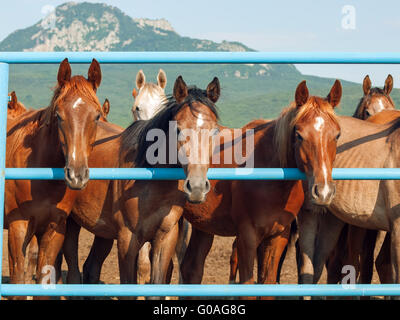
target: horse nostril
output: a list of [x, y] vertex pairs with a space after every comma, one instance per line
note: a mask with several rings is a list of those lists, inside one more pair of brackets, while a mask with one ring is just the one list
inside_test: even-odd
[[186, 180], [184, 187], [186, 192], [191, 193], [192, 191], [192, 190], [189, 180]]
[[207, 179], [205, 182], [205, 186], [206, 190], [205, 188], [205, 193], [208, 193], [209, 192], [211, 187], [210, 184], [209, 180]]
[[313, 185], [312, 190], [311, 188], [312, 197], [315, 199], [319, 198], [318, 188], [317, 185]]
[[69, 178], [67, 179], [71, 181], [73, 179], [72, 174], [72, 173], [71, 169], [67, 167], [66, 170], [66, 177]]

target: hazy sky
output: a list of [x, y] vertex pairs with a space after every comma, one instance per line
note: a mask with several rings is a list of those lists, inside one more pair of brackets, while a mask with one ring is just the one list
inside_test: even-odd
[[[396, 0], [299, 0], [245, 0], [134, 0], [120, 0], [102, 1], [89, 1], [92, 2], [103, 2], [117, 7], [134, 18], [166, 18], [180, 35], [217, 41], [228, 40], [241, 42], [254, 49], [261, 51], [343, 51], [400, 52], [400, 1]], [[373, 84], [382, 85], [388, 73], [392, 73], [396, 87], [400, 87], [400, 65], [297, 65], [302, 73], [334, 77], [361, 82], [366, 73], [370, 74]], [[30, 26], [44, 17], [42, 10], [45, 5], [57, 6], [67, 1], [31, 0], [15, 0], [2, 4], [2, 18], [0, 22], [0, 40], [4, 39], [12, 31]], [[352, 6], [354, 13], [348, 11], [342, 12], [344, 6]]]

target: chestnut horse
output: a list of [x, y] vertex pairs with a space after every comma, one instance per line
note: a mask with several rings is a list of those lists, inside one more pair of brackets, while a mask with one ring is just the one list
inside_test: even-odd
[[[374, 251], [378, 232], [375, 230], [362, 229], [351, 225], [346, 225], [343, 229], [336, 247], [330, 256], [327, 263], [328, 283], [338, 283], [342, 277], [342, 267], [345, 265], [351, 265], [356, 266], [357, 274], [357, 279], [359, 274], [359, 283], [371, 283], [373, 272]], [[389, 74], [385, 82], [383, 89], [376, 87], [371, 89], [371, 82], [368, 75], [364, 78], [363, 85], [364, 96], [360, 100], [353, 117], [381, 124], [394, 120], [392, 113], [382, 115], [378, 117], [372, 117], [384, 110], [394, 110], [395, 106], [390, 94], [393, 87], [393, 77]], [[395, 111], [394, 115], [398, 115]]]
[[[31, 242], [29, 243], [28, 258], [28, 267], [26, 275], [28, 282], [32, 282], [33, 277], [35, 276], [37, 263], [38, 251], [39, 249], [36, 236], [33, 236]], [[18, 99], [15, 90], [9, 94], [9, 98], [7, 114], [7, 119], [13, 119], [19, 116], [24, 113], [28, 110]]]
[[[398, 196], [399, 180], [378, 181], [374, 180], [341, 180], [336, 182], [336, 195], [328, 209], [333, 214], [321, 214], [317, 212], [309, 211], [299, 216], [299, 228], [300, 232], [299, 241], [302, 256], [300, 268], [300, 279], [302, 283], [318, 282], [325, 263], [330, 253], [336, 244], [343, 227], [347, 223], [363, 228], [387, 231], [390, 235], [390, 251], [392, 275], [391, 283], [400, 283], [400, 247], [398, 234], [400, 229], [399, 220], [399, 206], [400, 200]], [[339, 141], [335, 167], [342, 168], [348, 167], [367, 168], [399, 168], [398, 158], [400, 120], [396, 114], [394, 120], [389, 123], [379, 124], [347, 117], [339, 117], [339, 122], [342, 129], [342, 137]], [[383, 111], [374, 117], [385, 117], [385, 113], [399, 113], [396, 111]], [[387, 117], [383, 122], [388, 121]]]
[[7, 118], [10, 119], [16, 118], [27, 111], [27, 109], [22, 103], [18, 101], [15, 91], [14, 91], [9, 94], [10, 99], [8, 103]]
[[7, 143], [6, 166], [19, 168], [30, 167], [65, 167], [65, 181], [51, 181], [7, 180], [5, 188], [5, 226], [8, 230], [9, 265], [10, 269], [10, 282], [14, 284], [19, 283], [24, 283], [24, 261], [26, 248], [33, 236], [37, 237], [39, 244], [39, 254], [36, 281], [40, 284], [44, 276], [43, 272], [45, 266], [53, 265], [64, 240], [65, 228], [65, 222], [72, 208], [78, 190], [85, 187], [89, 179], [88, 170], [88, 160], [96, 135], [97, 123], [102, 114], [101, 107], [96, 95], [96, 91], [101, 81], [101, 74], [100, 65], [94, 59], [88, 71], [88, 80], [81, 76], [71, 77], [71, 68], [66, 58], [60, 65], [57, 78], [58, 84], [49, 107], [43, 109], [28, 111], [14, 119], [9, 119], [7, 126]]
[[[303, 185], [302, 181], [224, 181], [212, 180], [206, 203], [199, 205], [186, 204], [184, 212], [185, 218], [192, 223], [193, 229], [191, 239], [181, 269], [184, 283], [201, 283], [205, 260], [213, 241], [214, 235], [227, 236], [236, 236], [240, 279], [240, 283], [253, 283], [253, 269], [254, 259], [258, 254], [258, 261], [266, 271], [258, 280], [263, 283], [275, 283], [277, 270], [281, 255], [288, 241], [291, 225], [304, 201]], [[295, 95], [295, 102], [288, 108], [284, 110], [279, 118], [272, 121], [260, 120], [254, 121], [242, 128], [243, 134], [234, 140], [234, 144], [246, 144], [243, 133], [250, 128], [254, 130], [254, 167], [279, 167], [298, 168], [306, 173], [307, 181], [303, 183], [315, 205], [328, 205], [334, 196], [335, 190], [331, 177], [331, 171], [336, 152], [336, 142], [340, 134], [340, 129], [333, 109], [339, 104], [342, 91], [340, 82], [336, 81], [326, 99], [309, 95], [305, 80], [298, 85]], [[225, 141], [220, 150], [220, 159], [231, 158], [232, 147]], [[215, 164], [211, 167], [230, 167], [233, 165]]]
[[[136, 260], [139, 250], [146, 241], [152, 241], [152, 256], [151, 283], [165, 283], [168, 269], [176, 244], [178, 232], [178, 222], [182, 214], [186, 200], [193, 202], [204, 201], [210, 185], [206, 177], [208, 164], [196, 163], [190, 161], [182, 163], [181, 158], [174, 164], [170, 164], [178, 150], [186, 156], [188, 147], [195, 151], [204, 150], [204, 139], [183, 140], [174, 138], [175, 130], [169, 131], [170, 121], [175, 121], [177, 129], [181, 133], [188, 129], [198, 132], [217, 128], [217, 111], [214, 104], [218, 100], [220, 92], [219, 80], [215, 78], [204, 91], [194, 87], [187, 87], [182, 77], [178, 77], [174, 85], [173, 98], [169, 99], [168, 104], [149, 121], [136, 121], [121, 134], [110, 132], [96, 142], [89, 163], [91, 167], [171, 167], [182, 166], [187, 177], [185, 181], [145, 181], [141, 180], [115, 181], [90, 181], [86, 189], [79, 193], [71, 214], [77, 223], [96, 235], [88, 260], [87, 267], [84, 271], [84, 280], [91, 283], [97, 283], [100, 277], [100, 267], [111, 249], [113, 240], [117, 239], [121, 283], [136, 283], [137, 277]], [[77, 246], [64, 246], [64, 254], [70, 258], [68, 271], [75, 274], [68, 278], [76, 282], [80, 282], [80, 275], [77, 266]], [[166, 137], [157, 140], [160, 150], [154, 150], [154, 134], [166, 132]], [[175, 141], [175, 147], [167, 148], [167, 141]], [[161, 160], [154, 161], [148, 156], [152, 154]], [[118, 156], [109, 158], [110, 153]], [[99, 128], [109, 126], [103, 123]], [[171, 161], [161, 161], [163, 157]], [[76, 245], [78, 241], [70, 241]], [[200, 127], [199, 117], [202, 121]]]

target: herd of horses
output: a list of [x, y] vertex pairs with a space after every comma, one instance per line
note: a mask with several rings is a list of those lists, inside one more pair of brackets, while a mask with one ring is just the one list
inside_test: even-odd
[[[26, 108], [12, 91], [8, 105], [6, 159], [6, 167], [26, 168], [45, 167], [55, 168], [63, 167], [65, 179], [60, 181], [7, 180], [5, 188], [5, 226], [8, 230], [8, 248], [10, 283], [19, 284], [31, 281], [33, 275], [38, 284], [46, 280], [46, 266], [54, 266], [60, 282], [62, 255], [68, 264], [67, 283], [98, 284], [102, 265], [117, 240], [120, 283], [170, 283], [175, 253], [179, 259], [180, 283], [192, 284], [201, 283], [205, 261], [216, 235], [236, 238], [232, 248], [230, 281], [235, 281], [238, 269], [241, 284], [255, 283], [253, 272], [254, 264], [257, 260], [257, 283], [272, 284], [279, 282], [280, 271], [290, 240], [296, 238], [298, 277], [299, 283], [317, 283], [325, 265], [328, 272], [328, 284], [341, 282], [343, 265], [354, 265], [359, 283], [371, 283], [376, 242], [378, 231], [388, 232], [375, 264], [382, 283], [400, 283], [400, 182], [395, 180], [380, 181], [332, 180], [332, 168], [400, 168], [400, 114], [390, 96], [393, 85], [392, 75], [388, 75], [383, 89], [373, 88], [367, 75], [363, 83], [363, 95], [353, 117], [335, 115], [334, 111], [342, 97], [341, 83], [337, 79], [326, 97], [311, 96], [304, 80], [295, 89], [294, 100], [275, 120], [254, 120], [241, 128], [241, 135], [232, 135], [231, 141], [219, 139], [219, 132], [235, 130], [220, 125], [216, 105], [221, 93], [219, 80], [215, 77], [205, 89], [187, 85], [181, 76], [176, 79], [171, 96], [164, 93], [168, 78], [161, 69], [154, 84], [147, 82], [143, 71], [137, 73], [132, 111], [133, 122], [126, 130], [106, 120], [111, 106], [107, 99], [102, 107], [96, 93], [102, 79], [101, 66], [94, 58], [86, 76], [72, 76], [70, 63], [66, 58], [59, 66], [56, 89], [48, 107], [36, 110]], [[175, 136], [168, 124], [175, 120], [177, 132], [188, 129], [198, 132], [205, 129], [216, 132], [205, 140], [189, 141], [191, 148], [205, 149], [217, 141], [220, 162], [151, 164], [145, 156], [151, 145], [147, 138], [149, 132], [154, 129], [162, 130], [168, 136], [164, 143]], [[232, 155], [237, 144], [245, 151], [247, 130], [252, 132], [254, 144], [251, 154], [256, 168], [297, 168], [306, 173], [306, 181], [291, 181], [207, 180], [207, 168], [244, 167]], [[143, 180], [89, 180], [89, 168], [183, 167], [186, 180], [147, 181]], [[79, 234], [81, 227], [93, 233], [95, 238], [81, 275], [78, 264]], [[169, 156], [187, 148], [188, 140], [177, 139], [176, 150], [167, 150]], [[25, 257], [30, 261], [25, 271]], [[235, 159], [226, 164], [223, 159]]]

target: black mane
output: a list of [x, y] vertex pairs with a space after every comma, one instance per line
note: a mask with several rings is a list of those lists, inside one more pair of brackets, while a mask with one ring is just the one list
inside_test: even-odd
[[193, 86], [188, 87], [188, 95], [183, 102], [178, 103], [173, 96], [168, 96], [164, 107], [150, 120], [141, 120], [133, 122], [122, 134], [121, 151], [129, 157], [133, 152], [137, 153], [135, 159], [131, 159], [135, 162], [135, 167], [151, 166], [146, 160], [146, 152], [148, 148], [153, 142], [146, 139], [148, 132], [152, 129], [160, 129], [166, 133], [166, 136], [168, 136], [169, 123], [181, 109], [185, 105], [189, 106], [192, 112], [197, 111], [195, 105], [194, 107], [193, 102], [198, 102], [209, 107], [218, 119], [218, 112], [215, 105], [207, 96], [206, 91]]

